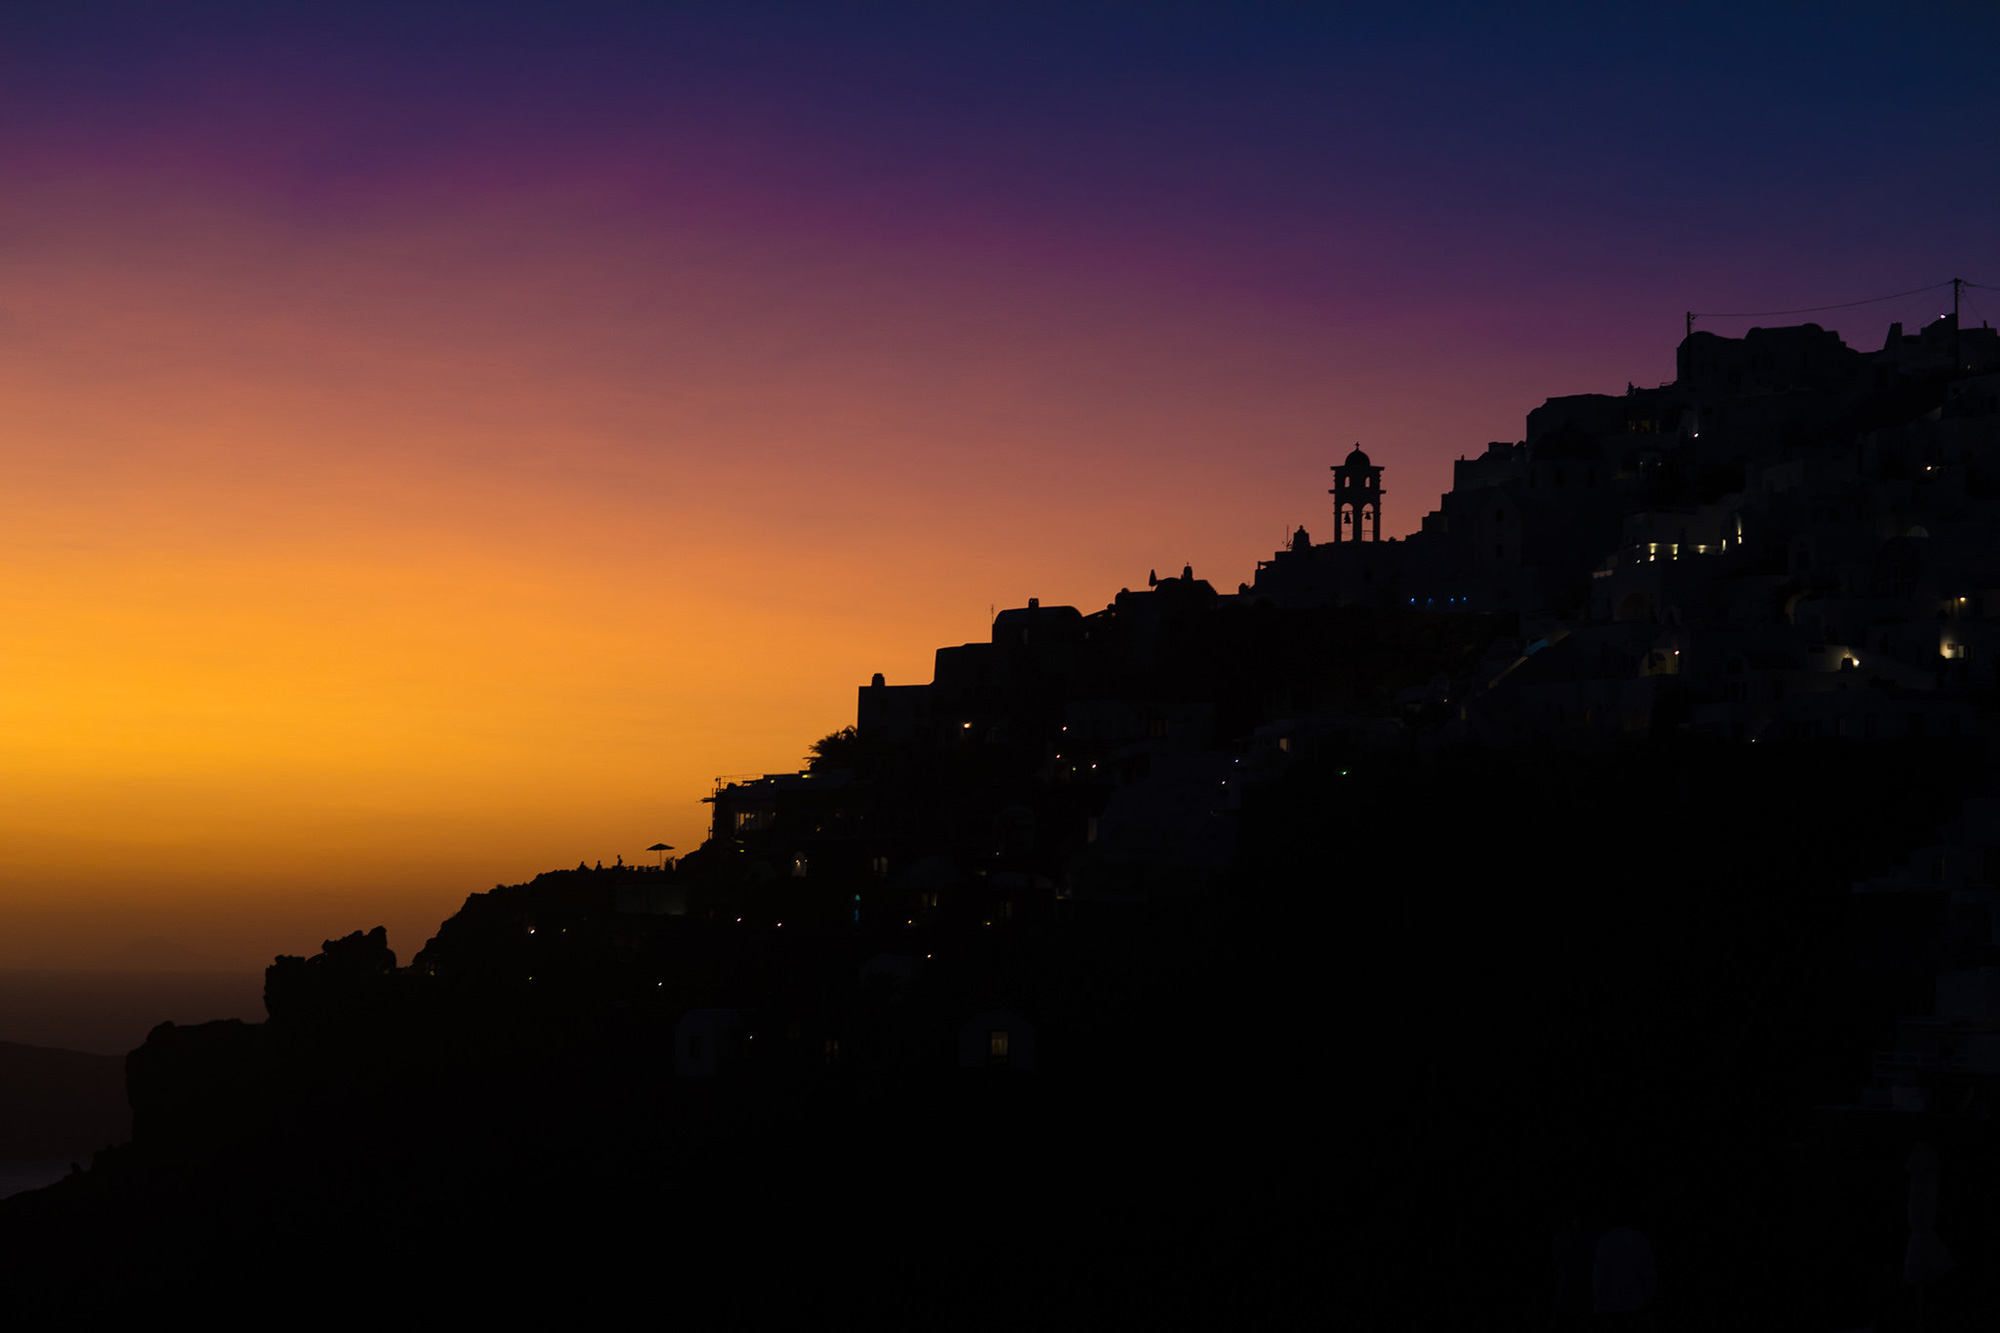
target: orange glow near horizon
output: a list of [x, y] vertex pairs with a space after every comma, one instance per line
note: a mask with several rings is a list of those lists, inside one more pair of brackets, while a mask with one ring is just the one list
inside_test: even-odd
[[[851, 245], [631, 230], [504, 209], [454, 216], [433, 205], [329, 234], [255, 213], [134, 199], [90, 201], [88, 228], [53, 200], [14, 204], [7, 290], [5, 557], [0, 862], [15, 920], [0, 965], [74, 965], [149, 933], [244, 964], [383, 921], [406, 958], [467, 893], [558, 866], [699, 843], [714, 775], [796, 768], [813, 738], [852, 720], [854, 689], [878, 669], [896, 681], [927, 681], [936, 646], [986, 637], [988, 607], [1039, 598], [1093, 609], [1152, 568], [1192, 563], [1227, 590], [1316, 506], [1336, 440], [1394, 420], [1379, 384], [1341, 409], [1328, 348], [1252, 304], [1113, 274], [1093, 283]], [[1441, 488], [1441, 460], [1399, 490], [1404, 527]]]
[[[1543, 398], [1667, 380], [1686, 309], [1791, 310], [1909, 291], [1836, 316], [1855, 346], [1939, 313], [1923, 282], [1976, 271], [1991, 242], [1981, 156], [1982, 42], [1941, 49], [1929, 27], [1888, 12], [1813, 29], [1772, 18], [1719, 45], [1701, 21], [1469, 18], [1305, 5], [1130, 12], [1086, 7], [28, 6], [0, 42], [0, 963], [84, 967], [144, 941], [243, 968], [381, 923], [406, 960], [466, 895], [562, 866], [700, 842], [715, 776], [796, 768], [814, 739], [850, 722], [861, 683], [929, 681], [937, 647], [988, 637], [990, 607], [1073, 604], [1085, 611], [1182, 564], [1231, 591], [1299, 525], [1327, 537], [1329, 469], [1358, 441], [1385, 470], [1384, 536], [1409, 534], [1450, 483], [1452, 460], [1520, 436]], [[1701, 95], [1651, 95], [1665, 70], [1693, 71]], [[1951, 198], [1912, 211], [1912, 182], [1943, 179]]]

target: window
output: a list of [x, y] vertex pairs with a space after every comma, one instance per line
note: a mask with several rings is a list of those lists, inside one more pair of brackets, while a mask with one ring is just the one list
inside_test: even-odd
[[996, 1062], [1005, 1062], [1009, 1057], [1010, 1033], [1005, 1029], [994, 1029], [989, 1031], [989, 1060]]
[[874, 856], [870, 863], [871, 870], [877, 877], [886, 877], [889, 872], [889, 859], [885, 856]]
[[805, 878], [808, 874], [808, 859], [802, 855], [792, 857], [790, 872], [792, 878]]

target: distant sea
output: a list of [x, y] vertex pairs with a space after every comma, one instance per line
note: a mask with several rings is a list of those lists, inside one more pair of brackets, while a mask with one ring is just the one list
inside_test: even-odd
[[165, 1021], [188, 1024], [228, 1018], [262, 1021], [262, 971], [173, 971], [0, 969], [0, 1041], [118, 1056], [143, 1043], [149, 1030]]

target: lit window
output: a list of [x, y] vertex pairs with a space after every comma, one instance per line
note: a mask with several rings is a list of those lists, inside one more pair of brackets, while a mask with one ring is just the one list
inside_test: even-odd
[[1009, 1055], [1010, 1033], [1005, 1029], [994, 1029], [989, 1031], [989, 1058], [994, 1061], [1006, 1061]]
[[791, 877], [798, 878], [808, 877], [808, 859], [803, 856], [795, 856], [791, 862]]

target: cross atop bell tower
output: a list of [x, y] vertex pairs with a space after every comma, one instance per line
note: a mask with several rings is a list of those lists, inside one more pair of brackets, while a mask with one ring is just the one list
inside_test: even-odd
[[1373, 464], [1357, 443], [1343, 464], [1332, 467], [1336, 484], [1329, 492], [1335, 499], [1335, 542], [1362, 540], [1363, 515], [1367, 515], [1371, 522], [1371, 539], [1380, 542], [1380, 502], [1383, 493], [1380, 480], [1383, 467]]

